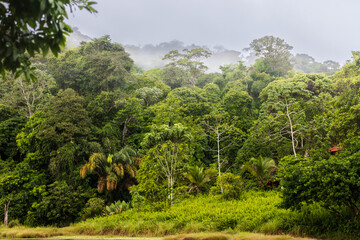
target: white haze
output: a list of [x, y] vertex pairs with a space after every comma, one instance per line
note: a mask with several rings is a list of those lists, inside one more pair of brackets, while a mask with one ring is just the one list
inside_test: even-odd
[[281, 38], [294, 47], [294, 53], [306, 53], [312, 56], [318, 61], [324, 61], [330, 59], [343, 63], [351, 57], [351, 51], [360, 49], [360, 32], [357, 28], [360, 17], [358, 13], [360, 6], [360, 1], [356, 0], [220, 0], [99, 0], [96, 8], [100, 13], [92, 15], [84, 11], [77, 11], [70, 15], [69, 24], [78, 27], [82, 33], [92, 37], [98, 37], [109, 34], [113, 41], [126, 45], [140, 45], [151, 44], [156, 45], [162, 42], [169, 42], [175, 39], [191, 44], [205, 45], [211, 48], [220, 44], [228, 49], [239, 51], [248, 46], [252, 40], [267, 35], [272, 35]]

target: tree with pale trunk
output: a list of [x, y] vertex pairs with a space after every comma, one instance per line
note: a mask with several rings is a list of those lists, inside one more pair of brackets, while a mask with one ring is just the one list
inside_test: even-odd
[[173, 50], [166, 54], [163, 58], [163, 60], [168, 60], [171, 62], [166, 65], [167, 68], [178, 67], [184, 69], [188, 73], [190, 77], [189, 81], [189, 85], [195, 86], [195, 80], [208, 69], [200, 59], [211, 57], [211, 52], [201, 48], [190, 49], [183, 49], [182, 53], [177, 50]]
[[163, 125], [159, 127], [155, 125], [150, 133], [146, 134], [143, 142], [143, 146], [149, 149], [147, 154], [151, 155], [159, 169], [165, 176], [167, 180], [168, 198], [171, 206], [173, 204], [174, 196], [174, 189], [176, 185], [180, 171], [189, 156], [190, 150], [188, 143], [192, 136], [185, 127], [181, 124], [174, 124], [173, 126]]

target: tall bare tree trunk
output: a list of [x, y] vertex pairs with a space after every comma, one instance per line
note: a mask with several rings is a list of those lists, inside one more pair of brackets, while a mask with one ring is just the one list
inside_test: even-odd
[[11, 200], [5, 200], [4, 213], [4, 226], [6, 227], [8, 224], [8, 208]]
[[292, 143], [293, 152], [295, 157], [296, 157], [296, 152], [295, 145], [294, 136], [293, 127], [290, 115], [288, 108], [289, 105], [288, 105], [286, 100], [286, 114], [288, 118], [290, 126], [290, 130]]
[[[219, 129], [218, 127], [214, 128], [216, 129], [217, 141], [217, 152], [218, 168], [218, 175], [220, 178], [221, 174], [221, 166], [222, 168], [220, 153], [221, 152], [220, 145], [220, 136]], [[224, 191], [223, 192], [223, 188], [221, 185], [220, 187], [222, 195]]]

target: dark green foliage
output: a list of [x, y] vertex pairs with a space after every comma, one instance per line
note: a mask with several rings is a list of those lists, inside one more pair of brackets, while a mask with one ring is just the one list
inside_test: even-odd
[[90, 198], [87, 202], [84, 209], [82, 211], [82, 217], [81, 215], [82, 220], [85, 220], [89, 218], [92, 218], [103, 215], [104, 214], [105, 206], [105, 202], [103, 199], [95, 197], [96, 198]]
[[[36, 200], [40, 197], [44, 187], [44, 185], [47, 182], [45, 174], [32, 169], [26, 162], [16, 163], [10, 159], [6, 161], [0, 161], [0, 190], [1, 194], [0, 203], [3, 207], [5, 201], [10, 201], [9, 210], [9, 221], [17, 219], [21, 222], [24, 223], [28, 210]], [[4, 211], [0, 211], [0, 218], [3, 219], [4, 215]]]
[[4, 159], [11, 158], [17, 159], [18, 150], [16, 146], [16, 135], [20, 132], [26, 121], [25, 117], [19, 116], [13, 109], [0, 105], [0, 159]]
[[311, 159], [305, 159], [289, 157], [283, 158], [280, 162], [280, 173], [281, 183], [283, 187], [283, 205], [286, 207], [300, 208], [304, 203], [310, 204], [315, 202], [339, 216], [345, 219], [354, 219], [359, 215], [360, 188], [358, 180], [360, 176], [360, 167], [359, 160], [360, 148], [351, 154], [347, 151], [338, 155], [325, 160], [312, 161]]
[[67, 8], [73, 8], [76, 6], [82, 9], [84, 8], [91, 12], [95, 12], [91, 5], [95, 3], [87, 0], [74, 1], [70, 0], [60, 0], [52, 1], [48, 0], [40, 1], [36, 0], [22, 1], [13, 1], [5, 0], [0, 2], [0, 45], [3, 46], [0, 52], [0, 73], [4, 76], [6, 71], [9, 70], [13, 72], [17, 71], [16, 75], [23, 74], [28, 81], [37, 79], [31, 70], [29, 56], [34, 57], [36, 52], [42, 52], [45, 56], [49, 50], [56, 56], [61, 51], [61, 47], [65, 46], [66, 35], [72, 32], [70, 27], [64, 23], [64, 19], [67, 18]]
[[181, 68], [174, 66], [170, 66], [164, 69], [163, 78], [164, 83], [169, 86], [173, 89], [188, 85], [189, 77], [189, 76], [187, 72]]
[[265, 188], [271, 181], [272, 176], [275, 175], [277, 168], [273, 159], [269, 158], [264, 158], [261, 156], [258, 158], [251, 158], [249, 162], [247, 162], [242, 166], [242, 170], [244, 170], [248, 172], [255, 177], [258, 181], [258, 183], [261, 188]]
[[214, 178], [215, 180], [217, 174], [216, 170], [212, 169], [204, 170], [204, 168], [201, 168], [197, 166], [192, 166], [194, 167], [189, 167], [189, 168], [185, 174], [186, 181], [188, 182], [188, 190], [189, 192], [193, 192], [193, 191], [199, 194], [203, 192], [207, 189], [210, 182], [214, 181]]
[[57, 96], [52, 98], [51, 103], [45, 113], [45, 119], [40, 126], [36, 137], [42, 141], [42, 147], [50, 153], [50, 162], [49, 167], [51, 171], [55, 176], [60, 177], [67, 170], [73, 170], [78, 162], [82, 161], [87, 149], [87, 137], [90, 132], [90, 120], [86, 111], [84, 99], [77, 94], [73, 89], [67, 89], [64, 91], [60, 91]]
[[125, 86], [126, 84], [126, 80], [131, 77], [130, 71], [133, 65], [133, 62], [120, 44], [112, 43], [111, 44], [109, 36], [104, 36], [104, 37], [96, 39], [92, 42], [84, 43], [77, 49], [67, 51], [57, 59], [51, 59], [49, 71], [54, 77], [59, 87], [62, 89], [72, 88], [79, 94], [92, 98], [94, 94], [98, 94], [102, 91], [113, 91]]
[[223, 77], [220, 73], [208, 73], [210, 74], [205, 74], [196, 79], [195, 86], [201, 88], [202, 88], [206, 85], [212, 83], [218, 85], [219, 88], [223, 89], [226, 83]]
[[42, 192], [41, 197], [33, 204], [29, 210], [25, 223], [31, 226], [41, 225], [45, 225], [66, 226], [73, 222], [79, 218], [79, 213], [85, 204], [86, 200], [89, 194], [79, 187], [75, 189], [73, 186], [69, 186], [65, 181], [57, 181], [49, 185], [48, 184], [46, 191]]

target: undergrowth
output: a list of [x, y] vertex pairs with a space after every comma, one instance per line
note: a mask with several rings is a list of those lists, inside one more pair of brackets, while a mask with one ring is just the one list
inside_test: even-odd
[[260, 192], [251, 191], [246, 193], [238, 200], [223, 200], [215, 196], [200, 196], [179, 201], [169, 208], [161, 211], [143, 211], [139, 213], [133, 209], [128, 210], [119, 214], [91, 219], [85, 221], [74, 225], [70, 227], [74, 232], [84, 234], [118, 234], [126, 236], [165, 236], [179, 234], [206, 232], [219, 232], [223, 231], [240, 232], [259, 232], [267, 234], [289, 234], [300, 236], [334, 237], [339, 238], [355, 236], [360, 232], [354, 225], [360, 225], [360, 224], [348, 223], [338, 218], [328, 211], [316, 204], [303, 207], [301, 210], [295, 211], [278, 207], [282, 201], [279, 193], [274, 191]]
[[278, 193], [274, 192], [250, 192], [245, 194], [240, 200], [222, 200], [214, 196], [202, 196], [184, 200], [174, 204], [171, 208], [161, 211], [144, 211], [139, 213], [132, 209], [122, 213], [93, 219], [72, 226], [79, 232], [92, 232], [95, 234], [106, 232], [113, 232], [131, 235], [151, 235], [162, 236], [172, 234], [217, 231], [223, 231], [229, 229], [237, 231], [248, 231], [252, 232], [265, 231], [275, 232], [279, 229], [271, 230], [269, 224], [286, 215], [290, 214], [290, 210], [281, 209], [276, 207], [281, 201]]

